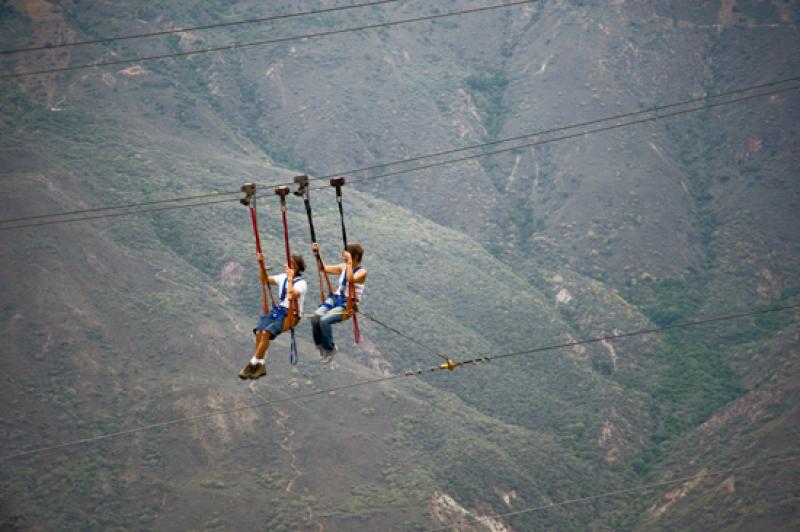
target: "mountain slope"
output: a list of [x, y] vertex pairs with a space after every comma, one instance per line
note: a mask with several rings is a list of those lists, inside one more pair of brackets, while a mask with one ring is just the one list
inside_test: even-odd
[[[467, 527], [467, 517], [521, 509], [695, 472], [752, 463], [793, 452], [795, 316], [782, 314], [509, 359], [393, 384], [259, 409], [13, 461], [1, 466], [3, 526], [23, 528], [231, 528], [308, 529]], [[6, 81], [0, 99], [3, 218], [234, 190], [247, 180], [269, 187], [304, 172], [319, 175], [484, 142], [794, 75], [799, 2], [592, 2], [563, 0], [432, 22], [246, 50]], [[364, 310], [452, 358], [507, 352], [788, 302], [797, 298], [796, 93], [789, 92], [739, 105], [348, 186], [344, 198], [350, 237], [364, 242], [371, 275]], [[301, 326], [301, 366], [288, 366], [286, 339], [275, 342], [269, 378], [246, 390], [234, 375], [252, 347], [248, 332], [260, 304], [247, 210], [231, 203], [0, 233], [4, 389], [4, 448], [12, 452], [178, 417], [189, 416], [436, 364], [440, 359], [364, 318], [364, 344], [353, 346], [347, 324], [337, 331], [341, 365], [330, 372], [318, 369], [306, 324]], [[634, 495], [511, 517], [503, 523], [515, 529], [635, 528], [791, 526], [793, 467], [787, 466], [775, 484], [756, 470], [721, 487], [706, 479], [677, 498], [671, 489], [645, 500]], [[274, 13], [260, 2], [207, 1], [165, 6], [13, 1], [0, 8], [2, 48], [192, 25]], [[1, 59], [15, 71], [290, 35], [471, 7], [477, 2], [444, 2], [394, 5], [215, 32], [198, 32], [143, 42], [55, 50]], [[339, 248], [338, 217], [330, 191], [312, 193], [322, 250], [331, 259]], [[259, 200], [261, 225], [270, 264], [281, 264], [280, 222], [274, 198]], [[293, 247], [308, 254], [307, 229], [298, 199], [288, 205]], [[289, 1], [281, 10], [302, 12], [309, 4]], [[347, 175], [351, 179], [383, 174], [381, 168]]]
[[[582, 490], [592, 487], [582, 480], [593, 453], [563, 427], [578, 419], [588, 434], [600, 428], [602, 414], [612, 402], [622, 416], [642, 416], [640, 403], [619, 407], [619, 392], [583, 357], [556, 356], [512, 364], [490, 364], [430, 380], [436, 387], [408, 385], [325, 399], [220, 417], [167, 429], [13, 460], [4, 471], [3, 490], [10, 500], [4, 522], [21, 526], [121, 526], [132, 523], [169, 528], [193, 515], [190, 526], [225, 525], [231, 507], [245, 508], [263, 499], [240, 499], [239, 492], [275, 493], [268, 521], [276, 528], [294, 528], [300, 514], [348, 528], [356, 517], [386, 524], [409, 516], [392, 510], [401, 498], [411, 509], [427, 505], [437, 489], [482, 512], [508, 507], [500, 497], [488, 502], [484, 494], [513, 489], [523, 503], [551, 498], [579, 481]], [[13, 375], [3, 393], [11, 400], [5, 444], [10, 453], [165, 420], [236, 407], [268, 397], [322, 388], [380, 374], [436, 364], [439, 360], [366, 321], [364, 349], [354, 350], [344, 326], [339, 332], [344, 365], [332, 373], [319, 371], [301, 325], [301, 367], [292, 371], [285, 360], [286, 340], [275, 342], [271, 377], [250, 390], [234, 376], [250, 349], [248, 327], [258, 300], [246, 209], [235, 204], [170, 211], [115, 220], [49, 226], [5, 233], [3, 290], [10, 296], [3, 313], [4, 373]], [[539, 293], [463, 235], [428, 222], [361, 192], [346, 190], [349, 231], [365, 244], [371, 275], [366, 303], [368, 310], [455, 357], [558, 340], [565, 325]], [[139, 190], [175, 181], [175, 189], [189, 190], [196, 182], [181, 175], [195, 164], [168, 135], [151, 129], [151, 138], [160, 138], [158, 152], [138, 144], [146, 131], [110, 128], [102, 143], [72, 159], [55, 168], [42, 161], [36, 171], [18, 171], [5, 185], [10, 208], [23, 205], [44, 210], [83, 207], [72, 197], [98, 198], [86, 192], [111, 189], [103, 172], [126, 152], [143, 154], [124, 158], [124, 171], [141, 179], [117, 182], [105, 197], [114, 203]], [[59, 146], [79, 147], [84, 130], [63, 127], [70, 114], [55, 114], [34, 138], [16, 137], [25, 147], [50, 146], [54, 159]], [[338, 227], [330, 194], [314, 196], [323, 251], [335, 250]], [[280, 246], [276, 204], [262, 202], [260, 213], [266, 248], [273, 264]], [[583, 390], [597, 389], [604, 398], [559, 415], [557, 405], [568, 404], [575, 391], [564, 380]], [[294, 246], [307, 249], [301, 208], [295, 200], [289, 212]], [[464, 312], [473, 305], [507, 322], [487, 328], [481, 313]], [[338, 477], [326, 474], [330, 456], [338, 456], [343, 466]], [[207, 150], [204, 156], [221, 168], [227, 152]], [[569, 524], [580, 517], [567, 514], [548, 516], [546, 522]], [[346, 497], [333, 487], [336, 480], [358, 486]], [[255, 451], [266, 471], [252, 474], [248, 466]], [[597, 482], [614, 482], [601, 463], [593, 475]], [[576, 443], [575, 451], [562, 452], [558, 440], [565, 437]], [[161, 168], [150, 185], [144, 168]], [[560, 456], [560, 467], [544, 467], [553, 454]], [[524, 331], [512, 326], [519, 318], [533, 325]], [[490, 403], [475, 392], [484, 389], [494, 396]], [[288, 172], [275, 167], [274, 179], [284, 179]], [[419, 468], [398, 468], [412, 458]], [[51, 502], [45, 509], [36, 503], [42, 496]], [[615, 440], [621, 450], [637, 444]], [[66, 483], [80, 487], [60, 495]], [[429, 519], [423, 511], [408, 523]], [[465, 455], [493, 459], [464, 461]], [[55, 175], [80, 176], [56, 181]], [[242, 526], [258, 526], [247, 518]]]

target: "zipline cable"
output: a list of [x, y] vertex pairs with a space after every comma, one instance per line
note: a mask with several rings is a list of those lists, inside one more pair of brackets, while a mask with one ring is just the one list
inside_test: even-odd
[[713, 95], [694, 98], [637, 111], [628, 112], [608, 117], [581, 122], [571, 124], [500, 139], [494, 141], [441, 151], [375, 165], [367, 166], [333, 174], [309, 178], [311, 180], [321, 180], [350, 175], [362, 172], [436, 157], [491, 146], [542, 135], [550, 134], [572, 129], [594, 125], [599, 123], [653, 113], [672, 108], [734, 95], [800, 80], [800, 75], [770, 82], [718, 93]]
[[[762, 97], [800, 89], [800, 85], [796, 85], [766, 92], [741, 97], [729, 100], [655, 116], [599, 128], [542, 140], [474, 155], [432, 163], [412, 168], [377, 175], [351, 179], [350, 183], [355, 183], [381, 179], [418, 171], [476, 159], [529, 147], [533, 147], [593, 134], [650, 122], [714, 108]], [[18, 229], [71, 222], [83, 221], [154, 212], [176, 208], [181, 208], [203, 206], [237, 200], [233, 199], [222, 199], [194, 204], [152, 208], [128, 212], [100, 215], [64, 220], [56, 220], [4, 227], [0, 227], [0, 231]], [[319, 186], [308, 190], [326, 190], [328, 186]]]
[[[730, 100], [713, 103], [706, 105], [613, 125], [542, 140], [474, 155], [432, 163], [407, 169], [361, 178], [352, 178], [349, 182], [354, 183], [386, 178], [427, 169], [486, 157], [525, 148], [533, 147], [608, 131], [645, 123], [738, 103], [757, 98], [800, 89], [800, 85], [795, 85], [762, 93], [744, 96]], [[237, 200], [233, 199], [222, 199], [194, 204], [173, 206], [139, 210], [128, 212], [99, 215], [65, 220], [55, 220], [5, 227], [0, 227], [0, 231], [19, 229], [48, 225], [83, 221], [146, 213], [180, 208], [204, 206]], [[319, 186], [308, 190], [326, 190], [328, 186]]]
[[[0, 227], [0, 231], [19, 229], [43, 226], [67, 223], [95, 220], [101, 219], [143, 214], [176, 209], [188, 208], [215, 205], [223, 203], [238, 201], [238, 198], [226, 198], [197, 203], [159, 207], [129, 211], [119, 213], [101, 214], [64, 220], [50, 220], [20, 225], [16, 225], [7, 227]], [[266, 196], [260, 195], [256, 197], [262, 198]]]
[[[770, 82], [723, 92], [708, 96], [701, 97], [611, 116], [528, 133], [484, 143], [446, 150], [388, 162], [317, 177], [309, 177], [307, 181], [323, 180], [336, 177], [346, 176], [370, 170], [403, 164], [440, 156], [467, 151], [527, 138], [549, 134], [645, 114], [650, 114], [671, 108], [712, 100], [796, 81], [800, 81], [800, 75]], [[96, 208], [13, 218], [0, 220], [0, 224], [6, 224], [32, 220], [56, 217], [61, 217], [119, 209], [134, 208], [159, 204], [186, 201], [222, 195], [238, 194], [239, 191], [217, 192], [197, 195]], [[276, 186], [293, 184], [290, 182], [284, 182], [264, 185], [259, 185], [268, 188]]]
[[341, 34], [402, 25], [445, 18], [514, 7], [534, 3], [539, 0], [521, 0], [514, 2], [439, 14], [341, 29], [251, 42], [240, 43], [181, 52], [167, 53], [141, 57], [67, 66], [5, 74], [0, 75], [0, 80], [66, 72], [80, 70], [166, 59], [192, 56], [210, 53], [272, 45], [307, 39], [331, 36]]
[[[13, 459], [59, 449], [101, 441], [116, 437], [219, 416], [226, 416], [234, 413], [326, 394], [400, 379], [446, 369], [453, 369], [447, 363], [424, 370], [418, 370], [361, 381], [346, 385], [266, 401], [218, 411], [170, 420], [62, 443], [10, 454], [0, 458], [0, 463]], [[746, 317], [800, 308], [800, 303], [711, 318], [672, 325], [589, 339], [493, 356], [481, 357], [457, 362], [457, 366], [474, 364], [516, 356], [555, 350], [562, 348], [641, 335], [658, 333], [668, 330], [692, 327], [714, 322], [719, 322], [740, 319]]]
[[[473, 359], [458, 361], [460, 365], [475, 364], [508, 358], [573, 347], [607, 341], [612, 341], [637, 336], [661, 333], [671, 330], [680, 329], [733, 320], [776, 312], [780, 312], [800, 308], [800, 304], [792, 304], [783, 306], [722, 316], [684, 322], [647, 329], [642, 329], [625, 333], [614, 334], [557, 344], [526, 350], [517, 351], [498, 355], [492, 355], [488, 353], [480, 355]], [[431, 369], [421, 371], [428, 373]]]
[[175, 203], [228, 195], [239, 194], [240, 190], [225, 192], [221, 191], [159, 200], [155, 200], [102, 207], [45, 214], [27, 216], [8, 219], [0, 220], [0, 224], [15, 223], [25, 221], [58, 217], [62, 217], [93, 213], [114, 210], [130, 209], [162, 204], [169, 203]]
[[[514, 511], [475, 518], [465, 517], [466, 519], [476, 523], [490, 519], [506, 517], [539, 511], [574, 504], [586, 502], [619, 495], [638, 492], [685, 482], [693, 480], [724, 475], [736, 472], [772, 467], [800, 461], [800, 454], [786, 459], [763, 463], [717, 470], [712, 472], [705, 472], [701, 471], [692, 475], [642, 485], [634, 487], [611, 491], [584, 497], [575, 498]], [[426, 529], [431, 532], [453, 529], [452, 525]]]
[[441, 358], [446, 361], [450, 360], [445, 355], [441, 354], [427, 344], [409, 335], [408, 335], [376, 318], [371, 314], [359, 310], [358, 313], [366, 318], [370, 321], [403, 338], [411, 342], [429, 352], [433, 355]]
[[[481, 158], [522, 149], [544, 145], [551, 143], [618, 129], [634, 125], [642, 124], [659, 120], [711, 109], [752, 99], [800, 89], [800, 84], [790, 87], [772, 90], [768, 92], [745, 96], [726, 101], [669, 113], [599, 128], [542, 140], [474, 155], [432, 163], [407, 169], [361, 178], [351, 178], [350, 183], [356, 183], [385, 178], [418, 171]], [[312, 190], [323, 190], [327, 187], [320, 186]]]
[[173, 34], [200, 31], [245, 25], [258, 24], [280, 20], [348, 10], [385, 4], [395, 3], [403, 0], [381, 0], [367, 3], [348, 5], [303, 12], [269, 16], [189, 27], [145, 33], [110, 37], [102, 37], [90, 40], [78, 41], [32, 47], [4, 50], [0, 51], [0, 55], [5, 55], [35, 51], [52, 50], [63, 48], [136, 39], [163, 36]]

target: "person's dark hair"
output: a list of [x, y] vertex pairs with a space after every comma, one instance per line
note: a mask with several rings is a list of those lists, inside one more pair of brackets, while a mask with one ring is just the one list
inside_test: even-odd
[[346, 249], [351, 255], [354, 261], [360, 263], [363, 257], [363, 248], [360, 244], [356, 243], [352, 243], [347, 245]]
[[297, 254], [293, 254], [292, 259], [295, 264], [296, 268], [295, 274], [299, 275], [300, 274], [305, 271], [305, 266], [306, 268], [305, 262], [302, 255]]

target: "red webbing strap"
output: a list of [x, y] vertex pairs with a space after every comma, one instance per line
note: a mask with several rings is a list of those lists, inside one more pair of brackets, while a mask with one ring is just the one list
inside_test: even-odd
[[[262, 281], [267, 278], [265, 261], [259, 259], [259, 262], [263, 306], [263, 313], [266, 314], [270, 311], [270, 306], [267, 299], [267, 292], [269, 292], [269, 301], [274, 305], [275, 304], [273, 295], [271, 289], [267, 290], [267, 285]], [[255, 239], [257, 252], [263, 256], [259, 234], [255, 206], [253, 201], [250, 206], [250, 212]]]
[[[330, 180], [330, 185], [334, 187], [336, 191], [336, 197], [340, 218], [342, 233], [342, 237], [345, 250], [347, 249], [347, 236], [343, 211], [342, 192], [341, 188], [346, 184], [345, 178], [341, 177]], [[348, 301], [346, 309], [346, 315], [352, 316], [353, 320], [354, 340], [356, 344], [360, 343], [360, 335], [356, 313], [354, 308], [355, 298], [355, 292], [354, 281], [351, 277], [349, 281]]]
[[[287, 265], [291, 268], [292, 264], [292, 260], [289, 240], [285, 196], [281, 195], [281, 201], [282, 219], [283, 225], [285, 246]], [[289, 299], [289, 308], [295, 316], [299, 314], [299, 302], [295, 299]]]
[[361, 339], [360, 333], [357, 316], [357, 312], [354, 311], [352, 315], [353, 319], [353, 323], [354, 341], [357, 344], [359, 344]]
[[[324, 303], [327, 297], [327, 294], [333, 294], [332, 286], [330, 279], [328, 275], [324, 270], [325, 267], [321, 257], [318, 251], [315, 253], [317, 264], [317, 268], [320, 286], [320, 300]], [[324, 291], [323, 282], [323, 276], [327, 286], [327, 292]]]
[[350, 277], [348, 287], [348, 301], [346, 311], [347, 315], [352, 316], [353, 324], [354, 341], [356, 344], [360, 343], [360, 332], [358, 324], [356, 305], [355, 306], [356, 298], [355, 284], [354, 277], [355, 273], [351, 271], [352, 275]]
[[328, 286], [328, 292], [324, 292], [323, 278], [323, 274], [324, 266], [322, 262], [318, 252], [315, 252], [316, 260], [316, 264], [320, 289], [320, 302], [323, 303], [326, 301], [326, 294], [333, 293], [330, 285], [330, 281], [326, 272], [325, 276]]
[[317, 267], [318, 277], [320, 288], [320, 303], [324, 303], [326, 299], [326, 294], [324, 290], [324, 288], [321, 269], [319, 260], [317, 260]]
[[282, 198], [281, 204], [282, 214], [282, 218], [284, 233], [285, 249], [286, 255], [287, 265], [291, 266], [291, 256], [289, 239], [288, 232], [288, 227], [286, 209], [285, 203]]

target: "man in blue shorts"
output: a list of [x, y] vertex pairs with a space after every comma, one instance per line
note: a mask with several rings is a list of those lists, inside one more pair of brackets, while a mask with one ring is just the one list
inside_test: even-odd
[[[266, 276], [266, 282], [277, 286], [279, 290], [278, 302], [269, 313], [262, 315], [253, 331], [256, 337], [256, 348], [253, 356], [250, 361], [239, 373], [240, 379], [257, 379], [267, 374], [266, 361], [266, 355], [270, 342], [283, 332], [285, 319], [290, 311], [290, 301], [298, 301], [298, 313], [302, 314], [304, 300], [307, 289], [307, 285], [301, 276], [306, 267], [303, 256], [294, 254], [292, 258], [292, 265], [284, 265], [284, 273], [276, 276]], [[259, 261], [263, 261], [263, 257], [259, 253], [258, 257]]]

